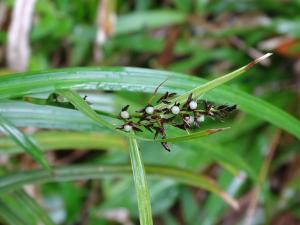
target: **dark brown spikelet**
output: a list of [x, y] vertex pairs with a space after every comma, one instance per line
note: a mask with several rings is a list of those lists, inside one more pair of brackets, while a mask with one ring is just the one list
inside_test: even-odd
[[131, 121], [127, 124], [131, 126], [133, 130], [138, 132], [142, 132], [142, 131], [138, 126], [140, 125], [134, 122]]
[[157, 103], [162, 102], [166, 104], [169, 104], [170, 102], [166, 100], [173, 97], [177, 94], [176, 93], [172, 93], [166, 92], [161, 98], [157, 100]]
[[161, 142], [162, 145], [166, 151], [170, 152], [171, 150], [168, 145], [167, 142]]
[[152, 133], [153, 133], [153, 129], [152, 131], [153, 125], [151, 124], [147, 125], [144, 125], [145, 128]]
[[190, 116], [189, 118], [189, 116], [184, 116], [182, 119], [183, 123], [186, 128], [189, 128], [191, 126], [188, 121], [189, 121]]
[[169, 93], [167, 92], [157, 100], [157, 103], [161, 102], [161, 101], [166, 99], [167, 98]]
[[149, 121], [148, 117], [147, 119], [146, 116], [141, 116], [139, 120], [138, 119], [138, 123], [140, 123], [144, 121]]
[[121, 126], [117, 126], [116, 129], [118, 129], [122, 130], [124, 127], [124, 125], [119, 125]]
[[144, 113], [145, 112], [145, 108], [141, 108], [143, 109], [136, 110], [135, 112], [140, 113]]
[[[156, 139], [159, 135], [161, 144], [166, 151], [170, 151], [170, 148], [167, 142], [165, 125], [170, 125], [180, 129], [188, 131], [188, 129], [192, 129], [200, 126], [201, 120], [198, 120], [200, 116], [206, 116], [212, 119], [217, 119], [221, 120], [237, 109], [236, 105], [228, 106], [230, 105], [221, 105], [217, 106], [210, 102], [203, 100], [194, 100], [191, 92], [183, 104], [173, 101], [169, 100], [177, 94], [175, 93], [165, 92], [157, 101], [157, 103], [162, 103], [166, 104], [162, 108], [158, 109], [150, 103], [151, 101], [147, 102], [149, 103], [141, 109], [137, 110], [138, 115], [131, 116], [130, 119], [119, 118], [123, 120], [124, 124], [115, 128], [126, 131], [128, 131], [126, 125], [130, 125], [132, 129], [137, 132], [141, 132], [145, 131], [145, 129], [154, 134], [154, 139]], [[196, 101], [197, 105], [196, 109], [193, 108], [192, 110], [189, 105], [192, 101]], [[146, 110], [149, 106], [153, 107], [153, 113], [147, 113]], [[123, 107], [121, 112], [129, 110], [129, 104]], [[179, 113], [173, 110], [174, 105], [175, 106], [179, 107]], [[190, 119], [193, 115], [194, 120]], [[200, 108], [197, 108], [199, 104]], [[155, 94], [157, 90], [153, 93]]]
[[143, 131], [139, 128], [135, 126], [131, 128], [133, 129], [133, 130], [138, 132], [142, 132]]
[[168, 108], [163, 108], [162, 110], [163, 114], [167, 114], [170, 113], [170, 109]]
[[209, 102], [205, 101], [204, 102], [204, 108], [205, 112], [204, 114], [208, 116], [209, 116], [214, 119], [213, 116], [214, 116], [214, 112], [212, 112], [212, 110], [214, 106], [214, 105]]
[[184, 105], [183, 104], [183, 108], [187, 108], [189, 104], [193, 99], [192, 98], [192, 92], [188, 97], [188, 98]]
[[237, 106], [236, 105], [230, 106], [226, 105], [222, 105], [217, 108], [217, 109], [224, 112], [229, 113], [230, 113], [236, 110], [237, 108]]
[[231, 106], [225, 105], [220, 105], [222, 106], [218, 106], [217, 109], [218, 110], [215, 114], [223, 119], [224, 118], [225, 118], [231, 113], [236, 110], [236, 105]]
[[154, 139], [156, 139], [158, 135], [158, 134], [162, 134], [161, 135], [164, 139], [166, 136], [165, 128], [162, 126], [160, 127], [154, 127], [153, 129], [156, 131], [154, 135]]
[[168, 98], [174, 97], [176, 94], [177, 93], [170, 93], [168, 96]]
[[129, 107], [129, 105], [125, 105], [127, 106], [123, 107], [121, 111], [127, 111]]
[[176, 117], [176, 115], [172, 116], [171, 117], [162, 119], [162, 122], [165, 123], [169, 123], [173, 121]]
[[162, 103], [166, 104], [170, 104], [171, 102], [166, 100], [162, 100]]
[[155, 129], [155, 133], [153, 138], [156, 139], [158, 135], [160, 132], [160, 128], [156, 127], [153, 129]]

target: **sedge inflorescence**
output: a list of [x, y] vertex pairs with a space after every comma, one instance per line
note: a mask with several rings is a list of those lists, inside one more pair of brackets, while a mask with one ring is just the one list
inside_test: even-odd
[[[167, 92], [159, 98], [156, 103], [163, 103], [163, 107], [157, 108], [151, 104], [147, 104], [144, 108], [136, 111], [137, 115], [130, 115], [128, 111], [129, 105], [124, 106], [119, 114], [119, 118], [123, 121], [123, 125], [117, 127], [117, 128], [126, 132], [132, 131], [142, 132], [144, 128], [150, 132], [154, 133], [154, 140], [159, 134], [163, 140], [167, 138], [165, 126], [169, 125], [185, 130], [199, 128], [204, 121], [206, 117], [214, 119], [223, 120], [230, 113], [236, 110], [236, 105], [229, 106], [227, 105], [221, 105], [217, 106], [209, 102], [202, 100], [193, 99], [192, 93], [189, 95], [184, 104], [180, 104], [179, 102], [174, 102], [169, 100], [177, 94]], [[170, 149], [167, 142], [161, 142], [162, 145], [168, 152]]]

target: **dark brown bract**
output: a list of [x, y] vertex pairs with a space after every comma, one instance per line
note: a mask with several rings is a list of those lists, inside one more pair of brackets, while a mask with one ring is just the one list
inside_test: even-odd
[[[152, 105], [148, 103], [144, 108], [137, 110], [135, 115], [130, 115], [128, 111], [129, 105], [124, 106], [119, 114], [119, 118], [124, 121], [123, 125], [116, 127], [126, 132], [133, 130], [138, 132], [147, 131], [154, 133], [154, 140], [159, 136], [163, 139], [167, 139], [165, 125], [170, 125], [174, 127], [188, 131], [190, 129], [194, 129], [199, 128], [204, 121], [206, 117], [222, 121], [231, 113], [237, 109], [236, 105], [231, 106], [225, 105], [221, 105], [217, 106], [204, 100], [199, 100], [193, 99], [192, 92], [183, 105], [178, 102], [172, 102], [171, 98], [177, 94], [167, 92], [157, 100], [157, 103], [164, 103], [164, 107], [157, 109]], [[167, 141], [160, 142], [166, 151], [170, 151]]]

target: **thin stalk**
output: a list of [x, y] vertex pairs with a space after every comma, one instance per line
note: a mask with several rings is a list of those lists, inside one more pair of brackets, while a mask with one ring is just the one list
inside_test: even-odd
[[146, 175], [144, 166], [140, 152], [138, 146], [137, 141], [135, 138], [131, 137], [129, 139], [130, 147], [130, 151], [129, 149], [130, 156], [133, 175], [135, 186], [139, 211], [140, 223], [142, 225], [152, 225], [153, 223], [152, 216], [151, 203], [150, 196], [148, 188]]

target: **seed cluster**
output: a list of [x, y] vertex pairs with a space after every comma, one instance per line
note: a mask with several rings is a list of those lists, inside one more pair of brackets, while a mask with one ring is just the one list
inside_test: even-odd
[[[146, 128], [150, 132], [154, 133], [154, 140], [159, 134], [164, 139], [166, 139], [166, 134], [165, 125], [167, 124], [185, 130], [201, 127], [199, 126], [203, 123], [206, 117], [222, 120], [230, 113], [236, 110], [236, 105], [231, 106], [225, 105], [217, 106], [206, 101], [193, 99], [192, 94], [191, 93], [183, 105], [177, 102], [173, 103], [169, 100], [177, 94], [167, 92], [158, 99], [156, 103], [164, 103], [164, 107], [160, 109], [156, 109], [152, 104], [148, 104], [143, 108], [136, 111], [138, 115], [131, 116], [128, 111], [129, 105], [123, 107], [118, 117], [123, 120], [124, 124], [116, 128], [128, 132], [132, 130], [139, 132], [143, 132], [142, 128]], [[161, 142], [162, 145], [168, 152], [170, 149], [167, 142]]]

